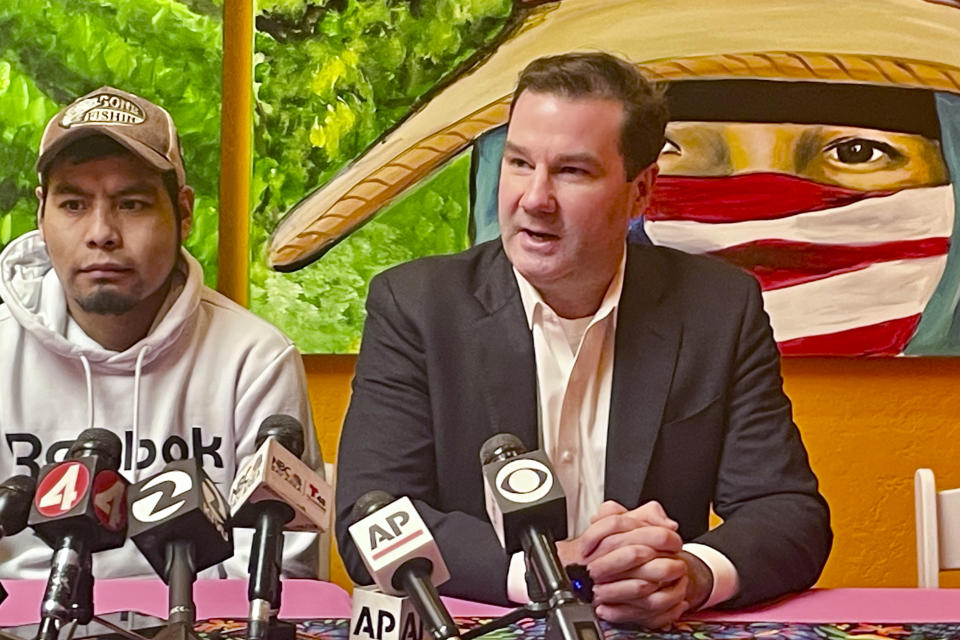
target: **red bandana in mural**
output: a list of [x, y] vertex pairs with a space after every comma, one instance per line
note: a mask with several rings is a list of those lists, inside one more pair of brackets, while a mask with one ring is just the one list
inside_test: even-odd
[[953, 220], [953, 198], [950, 186], [891, 190], [859, 191], [781, 174], [758, 173], [721, 178], [665, 176], [658, 181], [653, 200], [645, 219], [644, 231], [656, 243], [716, 256], [750, 271], [760, 282], [781, 350], [786, 354], [900, 354], [918, 324], [920, 314], [944, 271]]

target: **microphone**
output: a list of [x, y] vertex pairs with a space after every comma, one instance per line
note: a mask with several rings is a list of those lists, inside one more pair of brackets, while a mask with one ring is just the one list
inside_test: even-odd
[[[18, 534], [26, 527], [31, 503], [36, 489], [36, 480], [29, 475], [18, 475], [10, 478], [0, 484], [0, 538]], [[5, 589], [0, 584], [0, 604], [4, 601], [8, 595]]]
[[[276, 619], [281, 597], [280, 575], [282, 566], [283, 530], [324, 532], [329, 529], [332, 488], [312, 469], [300, 459], [304, 449], [303, 426], [295, 417], [280, 414], [267, 417], [259, 428], [256, 439], [257, 450], [239, 470], [230, 491], [229, 502], [233, 526], [254, 528], [249, 565], [248, 598], [251, 602], [247, 637], [252, 640], [263, 640], [269, 634], [273, 640], [282, 627]], [[291, 637], [295, 630], [291, 627], [285, 632]]]
[[349, 631], [349, 640], [424, 640], [424, 623], [410, 597], [392, 595], [381, 592], [374, 584], [369, 586], [355, 586], [352, 595], [352, 607]]
[[383, 491], [371, 491], [360, 497], [354, 505], [352, 516], [357, 521], [348, 529], [369, 573], [380, 590], [389, 595], [406, 595], [410, 597], [425, 626], [435, 640], [446, 640], [460, 637], [460, 632], [438, 594], [435, 586], [447, 581], [450, 576], [436, 543], [408, 496], [396, 500]]
[[196, 458], [169, 462], [160, 473], [129, 487], [129, 536], [154, 569], [169, 587], [169, 625], [183, 625], [185, 634], [190, 635], [197, 616], [193, 598], [193, 586], [198, 572], [225, 560], [233, 555], [232, 531], [227, 524], [228, 510], [226, 501]]
[[113, 432], [98, 427], [82, 431], [68, 451], [64, 461], [45, 466], [40, 472], [36, 491], [27, 522], [39, 537], [54, 550], [50, 574], [41, 608], [41, 619], [38, 640], [55, 640], [62, 625], [71, 618], [85, 624], [92, 616], [92, 590], [91, 553], [123, 546], [126, 535], [126, 496], [127, 482], [118, 472], [122, 442]]
[[541, 597], [548, 606], [546, 633], [547, 640], [602, 640], [603, 636], [592, 607], [578, 599], [557, 554], [555, 540], [567, 538], [566, 502], [563, 491], [553, 472], [549, 459], [542, 450], [527, 452], [519, 438], [511, 434], [497, 434], [486, 441], [479, 452], [483, 469], [486, 506], [490, 520], [502, 545], [508, 553], [524, 550], [529, 585], [540, 591], [534, 598]]
[[29, 475], [18, 475], [10, 478], [0, 484], [0, 538], [15, 535], [20, 532], [26, 527], [31, 504], [36, 490], [37, 481]]

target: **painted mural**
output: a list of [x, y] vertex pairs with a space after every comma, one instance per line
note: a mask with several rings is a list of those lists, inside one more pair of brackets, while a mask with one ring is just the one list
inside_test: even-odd
[[[575, 50], [606, 50], [632, 60], [649, 78], [666, 84], [673, 119], [660, 160], [662, 172], [651, 207], [631, 230], [632, 239], [713, 255], [748, 270], [759, 280], [778, 344], [785, 355], [954, 355], [960, 353], [957, 301], [960, 294], [960, 247], [954, 241], [960, 154], [960, 4], [951, 0], [871, 0], [864, 2], [745, 0], [734, 4], [677, 0], [564, 0], [514, 3], [512, 8], [483, 3], [452, 3], [464, 10], [457, 28], [472, 35], [455, 53], [426, 66], [431, 73], [449, 65], [419, 96], [414, 90], [385, 102], [376, 119], [348, 121], [336, 115], [349, 100], [338, 87], [366, 64], [357, 45], [385, 49], [399, 24], [375, 21], [337, 55], [342, 71], [321, 67], [309, 77], [310, 94], [329, 93], [310, 111], [312, 144], [321, 151], [335, 138], [340, 157], [329, 161], [295, 203], [269, 203], [253, 213], [269, 211], [270, 220], [258, 232], [254, 307], [282, 326], [275, 303], [292, 303], [319, 321], [285, 327], [307, 351], [353, 351], [358, 346], [365, 286], [375, 272], [416, 255], [455, 250], [496, 236], [496, 187], [508, 105], [518, 72], [531, 58]], [[400, 66], [376, 69], [365, 76], [370, 87], [398, 82], [416, 47], [432, 41], [425, 37], [394, 59]], [[331, 46], [325, 18], [318, 18], [309, 41]], [[345, 15], [359, 6], [347, 1], [318, 13]], [[401, 8], [422, 15], [437, 4], [424, 0]]]
[[361, 226], [356, 225], [313, 259], [301, 261], [293, 273], [282, 273], [272, 268], [270, 237], [303, 199], [323, 185], [331, 185], [339, 173], [362, 156], [459, 69], [466, 67], [515, 20], [511, 0], [259, 0], [255, 17], [255, 99], [251, 229], [250, 308], [285, 331], [304, 353], [356, 353], [364, 320], [364, 301], [369, 280], [382, 269], [424, 255], [459, 251], [470, 246], [469, 151], [443, 160], [438, 172], [427, 172], [408, 184], [403, 197], [382, 199]]
[[0, 0], [0, 247], [36, 226], [37, 201], [34, 192], [38, 180], [34, 165], [45, 122], [75, 98], [107, 84], [136, 93], [164, 106], [175, 118], [182, 141], [188, 181], [197, 190], [193, 229], [185, 244], [203, 266], [207, 284], [217, 283], [218, 194], [222, 39], [222, 0]]

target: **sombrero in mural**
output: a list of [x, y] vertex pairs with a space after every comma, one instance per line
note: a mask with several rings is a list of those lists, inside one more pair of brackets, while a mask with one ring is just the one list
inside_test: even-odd
[[496, 43], [463, 66], [412, 109], [405, 118], [339, 174], [300, 202], [273, 231], [267, 261], [277, 271], [293, 271], [312, 263], [388, 203], [484, 135], [506, 123], [513, 88], [519, 71], [533, 58], [579, 50], [605, 50], [633, 61], [650, 79], [669, 83], [692, 80], [750, 79], [888, 86], [960, 94], [960, 4], [947, 0], [865, 0], [859, 3], [832, 0], [742, 0], [735, 5], [681, 0], [564, 0], [542, 3], [517, 2], [515, 17]]

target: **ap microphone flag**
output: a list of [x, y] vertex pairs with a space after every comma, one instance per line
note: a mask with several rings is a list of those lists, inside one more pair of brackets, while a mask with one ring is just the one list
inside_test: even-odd
[[370, 574], [381, 591], [391, 595], [407, 594], [433, 640], [460, 640], [460, 631], [439, 596], [435, 586], [449, 580], [449, 572], [442, 558], [439, 548], [410, 499], [406, 496], [396, 501], [384, 491], [370, 491], [359, 498], [353, 508], [353, 518], [361, 518], [348, 529]]
[[431, 636], [426, 633], [424, 623], [410, 597], [385, 594], [374, 586], [356, 586], [352, 594], [352, 609], [348, 640], [428, 640]]
[[450, 575], [435, 540], [409, 498], [402, 497], [368, 515], [349, 527], [349, 531], [369, 573], [382, 592], [394, 595], [401, 595], [405, 592], [393, 584], [393, 579], [398, 569], [412, 558], [426, 558], [431, 564], [430, 582], [436, 586], [449, 580]]

